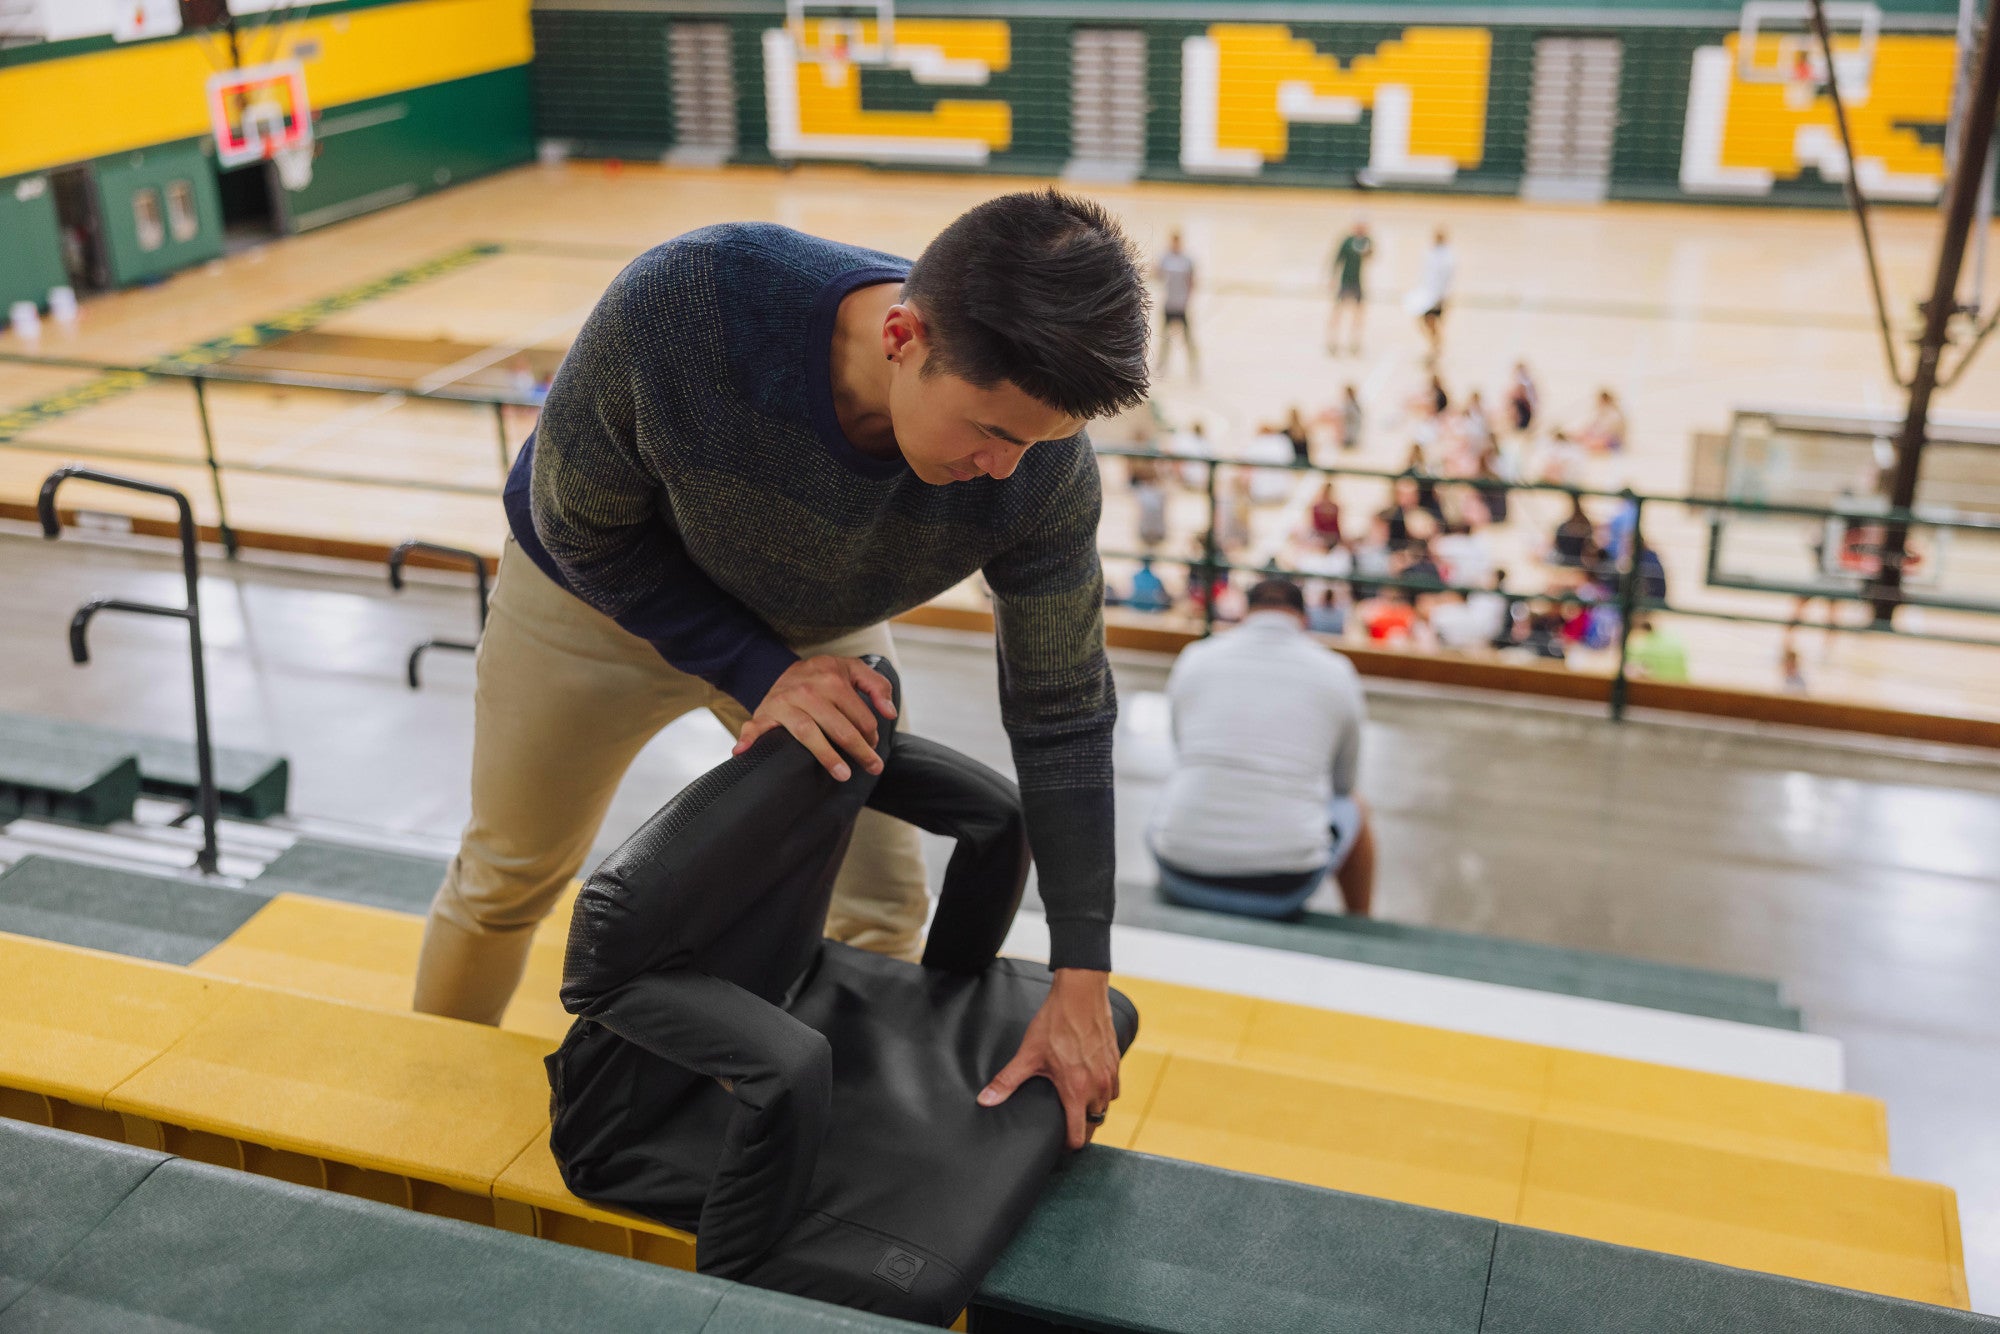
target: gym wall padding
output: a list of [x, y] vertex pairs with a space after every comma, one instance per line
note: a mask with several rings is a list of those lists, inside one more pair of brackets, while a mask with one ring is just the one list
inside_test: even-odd
[[304, 231], [410, 199], [529, 160], [533, 153], [528, 66], [514, 66], [450, 82], [411, 89], [391, 96], [343, 105], [320, 117], [313, 183], [300, 192], [283, 192], [289, 231]]
[[[204, 155], [207, 140], [192, 139], [119, 154], [97, 161], [92, 168], [99, 200], [112, 284], [126, 286], [162, 276], [220, 256], [223, 248], [222, 207], [211, 159]], [[168, 193], [175, 184], [184, 182], [193, 195], [195, 230], [184, 239], [176, 234], [169, 216]], [[151, 190], [161, 231], [150, 249], [142, 236], [138, 219], [139, 195]]]
[[[300, 58], [322, 140], [312, 187], [283, 197], [282, 230], [298, 231], [378, 208], [531, 159], [529, 64], [533, 51], [526, 0], [348, 0], [312, 6], [309, 16], [270, 36], [248, 22], [242, 35], [246, 61]], [[221, 253], [221, 215], [205, 87], [221, 48], [216, 40], [187, 35], [125, 44], [94, 38], [9, 48], [0, 58], [0, 176], [36, 174], [59, 166], [87, 163], [101, 191], [116, 286], [158, 277]], [[149, 252], [137, 249], [127, 192], [141, 183], [125, 176], [161, 154], [201, 153], [181, 170], [195, 181], [203, 222], [199, 236]], [[56, 237], [39, 215], [0, 206], [0, 286], [12, 290], [17, 266], [39, 275], [61, 264]], [[21, 295], [45, 300], [47, 285]]]
[[[1830, 99], [1734, 77], [1738, 7], [1453, 5], [1342, 9], [1336, 22], [1322, 6], [1208, 0], [1198, 5], [1143, 0], [1076, 13], [1058, 0], [935, 0], [896, 8], [896, 43], [905, 58], [888, 67], [792, 59], [781, 6], [762, 0], [727, 7], [674, 0], [535, 0], [537, 131], [586, 155], [648, 157], [676, 148], [675, 111], [709, 90], [676, 89], [670, 50], [676, 23], [727, 26], [737, 161], [839, 160], [891, 167], [1053, 174], [1072, 160], [1073, 42], [1078, 33], [1116, 27], [1144, 38], [1144, 84], [1120, 95], [1144, 103], [1143, 178], [1515, 194], [1526, 180], [1538, 42], [1554, 36], [1613, 39], [1617, 114], [1605, 193], [1612, 198], [1837, 205], [1843, 188], [1824, 160], [1832, 128]], [[1939, 0], [1887, 4], [1869, 94], [1848, 101], [1864, 178], [1882, 199], [1933, 203], [1942, 177], [1941, 136], [1954, 48], [1951, 5]], [[850, 40], [863, 48], [877, 40], [873, 19], [856, 20]], [[1760, 60], [1776, 63], [1775, 37], [1759, 39]], [[824, 20], [808, 16], [808, 43], [818, 44]]]
[[0, 313], [17, 301], [32, 301], [45, 308], [49, 289], [69, 281], [62, 266], [54, 187], [45, 175], [33, 174], [0, 182], [0, 278]]

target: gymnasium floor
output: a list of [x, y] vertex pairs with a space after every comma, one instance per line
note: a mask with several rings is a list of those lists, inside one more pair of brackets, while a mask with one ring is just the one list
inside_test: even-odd
[[[1882, 408], [1897, 401], [1882, 366], [1851, 220], [1837, 212], [1624, 205], [1572, 207], [1469, 198], [1368, 196], [1322, 191], [1143, 185], [1099, 190], [1151, 252], [1178, 226], [1201, 267], [1195, 322], [1204, 360], [1198, 384], [1178, 368], [1157, 386], [1161, 411], [1236, 443], [1296, 402], [1313, 412], [1354, 381], [1368, 406], [1370, 439], [1355, 463], [1400, 468], [1407, 448], [1401, 407], [1423, 379], [1416, 333], [1400, 306], [1434, 226], [1450, 229], [1461, 271], [1441, 371], [1454, 396], [1479, 387], [1494, 401], [1517, 357], [1536, 368], [1551, 421], [1576, 423], [1601, 385], [1618, 391], [1633, 423], [1630, 450], [1589, 466], [1594, 485], [1685, 493], [1694, 432], [1722, 430], [1739, 404]], [[239, 254], [156, 287], [92, 299], [76, 329], [48, 326], [37, 349], [0, 335], [0, 350], [139, 365], [198, 352], [236, 367], [446, 391], [519, 388], [551, 370], [605, 283], [633, 253], [696, 224], [731, 218], [763, 218], [908, 254], [965, 205], [1016, 182], [823, 168], [710, 172], [579, 163], [518, 169], [381, 213]], [[491, 552], [502, 535], [492, 491], [533, 414], [417, 398], [216, 385], [208, 397], [236, 524], [381, 546], [415, 535]], [[108, 379], [91, 371], [0, 363], [0, 410], [31, 408], [0, 431], [0, 500], [28, 497], [50, 466], [81, 457], [178, 482], [212, 519], [193, 398], [184, 383]], [[1815, 634], [1802, 641], [1812, 694], [1935, 712], [2000, 717], [1996, 651], [1847, 635], [1827, 646]], [[1334, 359], [1323, 350], [1325, 260], [1333, 238], [1359, 213], [1376, 233], [1365, 356]], [[1779, 686], [1777, 629], [1686, 619], [1680, 624], [1696, 681], [1766, 690]], [[1667, 559], [1676, 602], [1782, 616], [1790, 600], [1702, 589], [1700, 516], [1667, 507], [1646, 528]], [[1904, 311], [1933, 259], [1935, 215], [1896, 209], [1877, 218], [1886, 282]], [[2000, 379], [1990, 361], [1939, 402], [1950, 413], [2000, 413]], [[1967, 543], [1953, 553], [1958, 589], [2000, 593], [2000, 556]], [[1538, 534], [1560, 517], [1538, 498], [1503, 542], [1502, 560], [1519, 573]], [[1993, 637], [1992, 620], [1910, 610], [1905, 626]], [[1257, 559], [1276, 550], [1299, 509], [1296, 499], [1259, 515]], [[1351, 515], [1378, 504], [1367, 483], [1346, 484]], [[1798, 565], [1806, 540], [1777, 542], [1777, 564]], [[1130, 517], [1114, 484], [1106, 537]]]
[[[1361, 780], [1381, 822], [1380, 914], [1388, 918], [1778, 978], [1813, 1030], [1845, 1043], [1849, 1087], [1888, 1101], [1893, 1170], [1957, 1188], [1973, 1306], [2000, 1313], [2000, 977], [1991, 966], [2000, 948], [2000, 766], [1990, 754], [1832, 741], [1823, 735], [1725, 729], [1643, 717], [1617, 728], [1588, 713], [1375, 686]], [[400, 676], [409, 644], [471, 631], [470, 591], [427, 579], [398, 596], [371, 570], [261, 556], [234, 567], [211, 561], [203, 591], [216, 736], [221, 743], [280, 751], [293, 757], [293, 809], [304, 817], [406, 835], [445, 856], [465, 818], [471, 746], [470, 659], [443, 653], [426, 658], [426, 689], [412, 694]], [[7, 625], [0, 709], [187, 735], [184, 632], [167, 622], [110, 617], [93, 628], [93, 665], [70, 666], [63, 632], [76, 601], [97, 593], [170, 600], [179, 596], [179, 564], [160, 541], [138, 539], [44, 544], [22, 525], [0, 524], [0, 625]], [[990, 644], [934, 631], [898, 631], [913, 720], [922, 731], [1007, 771], [1011, 766], [997, 711]], [[1118, 655], [1123, 721], [1117, 756], [1121, 895], [1151, 892], [1141, 836], [1161, 782], [1161, 657]], [[608, 851], [673, 791], [727, 754], [721, 727], [697, 714], [662, 732], [631, 771], [598, 844]]]

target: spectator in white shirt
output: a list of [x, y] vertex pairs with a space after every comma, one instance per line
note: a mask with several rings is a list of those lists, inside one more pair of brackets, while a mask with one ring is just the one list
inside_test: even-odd
[[1246, 618], [1238, 628], [1183, 650], [1166, 687], [1179, 762], [1150, 824], [1149, 843], [1160, 866], [1162, 896], [1182, 905], [1280, 919], [1296, 915], [1329, 873], [1335, 877], [1348, 914], [1366, 916], [1372, 904], [1374, 849], [1369, 817], [1355, 791], [1365, 704], [1353, 666], [1307, 634], [1307, 609], [1300, 588], [1289, 580], [1272, 577], [1251, 589]]

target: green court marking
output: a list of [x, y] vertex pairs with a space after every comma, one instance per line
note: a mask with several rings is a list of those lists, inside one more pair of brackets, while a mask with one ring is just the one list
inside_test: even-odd
[[[235, 328], [227, 333], [161, 357], [147, 364], [147, 370], [169, 373], [194, 371], [274, 342], [362, 304], [445, 275], [501, 253], [505, 247], [490, 243], [473, 243], [405, 269], [314, 300], [286, 312]], [[0, 415], [0, 445], [52, 420], [136, 390], [148, 381], [147, 373], [135, 370], [112, 371]]]

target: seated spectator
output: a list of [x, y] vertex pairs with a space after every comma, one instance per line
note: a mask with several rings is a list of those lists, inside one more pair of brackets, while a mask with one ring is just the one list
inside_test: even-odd
[[1466, 598], [1453, 591], [1434, 595], [1425, 617], [1439, 646], [1447, 650], [1464, 652], [1488, 646], [1493, 638], [1493, 633], [1482, 613]]
[[1635, 619], [1634, 630], [1626, 645], [1627, 673], [1635, 679], [1672, 683], [1684, 682], [1689, 679], [1685, 646], [1679, 637], [1650, 617], [1642, 615]]
[[1534, 462], [1533, 472], [1536, 480], [1546, 485], [1575, 487], [1585, 485], [1585, 450], [1563, 430], [1558, 429], [1552, 432], [1545, 446], [1541, 448]]
[[1583, 508], [1581, 496], [1573, 491], [1570, 495], [1571, 513], [1555, 530], [1547, 558], [1550, 563], [1569, 568], [1584, 569], [1586, 558], [1595, 547], [1595, 526]]
[[1434, 530], [1427, 515], [1420, 512], [1412, 521], [1412, 541], [1392, 561], [1391, 569], [1396, 576], [1407, 583], [1425, 587], [1442, 587], [1446, 581], [1431, 548], [1430, 537]]
[[1513, 629], [1512, 644], [1536, 656], [1566, 661], [1565, 618], [1561, 606], [1546, 598], [1535, 598], [1528, 603], [1526, 615], [1516, 618]]
[[1138, 511], [1138, 537], [1142, 546], [1152, 548], [1161, 545], [1167, 539], [1166, 494], [1160, 474], [1160, 466], [1151, 460], [1132, 460], [1130, 468], [1130, 484]]
[[1317, 597], [1310, 601], [1307, 612], [1307, 628], [1315, 633], [1337, 636], [1344, 632], [1348, 610], [1341, 604], [1337, 590], [1332, 585], [1322, 589]]
[[[1213, 443], [1207, 435], [1204, 424], [1198, 420], [1173, 435], [1167, 452], [1191, 459], [1213, 459], [1217, 456]], [[1181, 464], [1178, 471], [1183, 487], [1202, 491], [1207, 485], [1208, 465], [1196, 462]]]
[[1348, 913], [1359, 916], [1370, 912], [1375, 869], [1371, 822], [1355, 791], [1365, 703], [1351, 663], [1308, 637], [1306, 601], [1295, 583], [1269, 578], [1253, 587], [1242, 626], [1183, 650], [1166, 686], [1179, 763], [1155, 811], [1147, 839], [1160, 868], [1162, 896], [1186, 906], [1279, 919], [1297, 914], [1329, 873], [1334, 875]]
[[1637, 584], [1637, 595], [1642, 603], [1665, 603], [1668, 599], [1668, 587], [1665, 569], [1658, 553], [1640, 536], [1635, 534], [1637, 545], [1636, 570]]
[[1233, 554], [1242, 550], [1251, 541], [1252, 479], [1249, 470], [1238, 468], [1232, 470], [1218, 490], [1216, 501], [1215, 529], [1216, 541], [1224, 552]]
[[1389, 576], [1395, 548], [1386, 517], [1376, 516], [1362, 539], [1351, 545], [1352, 571], [1355, 577], [1354, 595], [1358, 602], [1373, 598], [1376, 590], [1374, 583], [1365, 581]]
[[1469, 451], [1475, 459], [1479, 457], [1496, 444], [1491, 418], [1479, 392], [1475, 390], [1469, 394], [1461, 415], [1461, 431]]
[[1263, 427], [1264, 433], [1283, 436], [1289, 444], [1292, 451], [1292, 461], [1305, 467], [1311, 465], [1310, 438], [1309, 431], [1298, 406], [1290, 407], [1286, 420], [1281, 425]]
[[[1290, 499], [1298, 480], [1288, 467], [1261, 467], [1241, 470], [1247, 477], [1247, 493], [1253, 504], [1264, 505], [1282, 504]], [[1243, 449], [1240, 457], [1247, 463], [1292, 465], [1294, 461], [1291, 443], [1283, 433], [1266, 432], [1253, 437]]]
[[1392, 645], [1407, 643], [1417, 634], [1419, 620], [1417, 610], [1406, 592], [1398, 588], [1381, 588], [1376, 596], [1356, 604], [1353, 617], [1371, 641]]
[[1431, 543], [1431, 550], [1447, 584], [1463, 587], [1484, 587], [1493, 573], [1494, 559], [1490, 546], [1484, 537], [1467, 523], [1460, 523], [1450, 527]]
[[1142, 559], [1139, 568], [1133, 576], [1130, 596], [1126, 604], [1137, 610], [1153, 612], [1164, 611], [1171, 608], [1173, 600], [1162, 581], [1154, 570], [1150, 559]]
[[1322, 550], [1330, 550], [1341, 543], [1342, 537], [1340, 507], [1337, 500], [1334, 483], [1329, 479], [1322, 487], [1310, 510], [1309, 519], [1312, 538]]
[[1601, 389], [1591, 415], [1573, 435], [1577, 443], [1586, 450], [1599, 453], [1615, 453], [1623, 450], [1627, 431], [1625, 414], [1611, 390]]
[[1504, 568], [1492, 572], [1488, 587], [1484, 590], [1467, 595], [1466, 602], [1470, 615], [1475, 617], [1483, 635], [1482, 643], [1492, 647], [1501, 647], [1511, 628], [1514, 601], [1505, 591], [1507, 572]]

